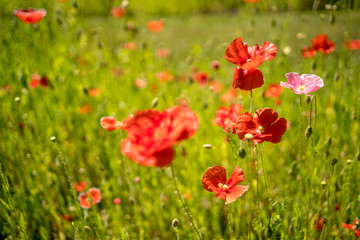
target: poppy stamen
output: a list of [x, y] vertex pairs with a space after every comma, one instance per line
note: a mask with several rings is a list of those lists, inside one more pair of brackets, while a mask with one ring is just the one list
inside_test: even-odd
[[255, 131], [258, 132], [260, 134], [264, 133], [264, 129], [263, 126], [259, 126], [257, 130]]
[[298, 91], [304, 91], [305, 90], [305, 86], [302, 85], [298, 87]]

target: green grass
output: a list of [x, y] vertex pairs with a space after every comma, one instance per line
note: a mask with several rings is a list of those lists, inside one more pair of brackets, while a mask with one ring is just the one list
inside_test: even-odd
[[[347, 10], [335, 12], [336, 20], [334, 24], [329, 23], [330, 12], [286, 12], [252, 13], [245, 11], [233, 14], [166, 16], [147, 16], [137, 15], [124, 19], [80, 17], [66, 7], [60, 14], [62, 25], [58, 25], [55, 15], [49, 14], [36, 26], [26, 25], [13, 17], [2, 17], [0, 25], [0, 86], [11, 84], [13, 91], [0, 90], [1, 124], [0, 164], [1, 170], [0, 210], [0, 237], [10, 239], [154, 239], [176, 239], [176, 234], [170, 223], [176, 218], [181, 222], [177, 232], [181, 239], [196, 239], [195, 235], [176, 195], [169, 168], [159, 169], [139, 166], [121, 154], [119, 145], [126, 132], [106, 132], [99, 124], [101, 116], [114, 116], [120, 120], [138, 110], [149, 109], [154, 98], [160, 99], [156, 109], [161, 110], [176, 105], [180, 98], [187, 98], [190, 108], [196, 112], [201, 125], [195, 136], [176, 146], [176, 157], [173, 163], [181, 193], [187, 193], [192, 197], [185, 200], [192, 212], [195, 222], [206, 239], [263, 239], [269, 237], [277, 239], [348, 239], [354, 236], [353, 232], [342, 228], [341, 223], [351, 223], [360, 214], [359, 161], [355, 158], [359, 151], [359, 80], [360, 54], [343, 48], [342, 41], [360, 38], [360, 12]], [[254, 109], [271, 107], [290, 122], [290, 126], [279, 144], [263, 143], [262, 152], [270, 199], [266, 195], [262, 169], [257, 183], [255, 170], [251, 167], [253, 159], [249, 146], [245, 144], [247, 157], [234, 159], [234, 154], [224, 132], [211, 123], [219, 106], [228, 105], [220, 100], [222, 94], [231, 87], [234, 65], [224, 59], [225, 49], [232, 40], [240, 35], [250, 46], [268, 41], [275, 43], [279, 49], [276, 59], [263, 63], [260, 68], [265, 78], [264, 86], [254, 91]], [[316, 126], [310, 140], [299, 133], [299, 96], [284, 88], [279, 107], [273, 99], [263, 99], [262, 94], [269, 83], [284, 81], [287, 72], [312, 73], [324, 78], [325, 87], [316, 92], [317, 105]], [[207, 168], [216, 165], [224, 165], [229, 175], [237, 164], [244, 170], [246, 178], [243, 184], [250, 185], [249, 191], [227, 207], [224, 202], [202, 188], [201, 179]], [[67, 181], [66, 170], [71, 182], [86, 181], [89, 187], [98, 187], [102, 194], [102, 201], [88, 210], [78, 209], [77, 202]], [[326, 33], [336, 46], [336, 51], [328, 55], [318, 54], [314, 59], [302, 59], [300, 48], [311, 45], [311, 39], [319, 33]], [[224, 84], [223, 92], [217, 93], [189, 81], [193, 68], [207, 72], [211, 78]], [[30, 89], [30, 75], [37, 72], [47, 76], [51, 83], [51, 87]], [[165, 26], [160, 33], [150, 33], [146, 27], [146, 21], [164, 18]], [[166, 69], [176, 77], [174, 82], [159, 83], [154, 74]], [[312, 228], [315, 216], [326, 217], [328, 220], [321, 234]], [[303, 101], [301, 131], [305, 132], [310, 104]], [[172, 55], [166, 59], [157, 59], [155, 51], [162, 47], [170, 49]], [[240, 94], [236, 100], [249, 110], [249, 94]], [[132, 21], [139, 31], [135, 34], [124, 31], [124, 23]], [[135, 88], [134, 80], [138, 78], [146, 79], [148, 84], [144, 89]], [[100, 88], [100, 96], [90, 97], [83, 88]], [[86, 114], [79, 114], [79, 107], [88, 103], [94, 110]], [[124, 49], [124, 42], [134, 41], [138, 47], [132, 51]], [[297, 163], [299, 137], [301, 141], [301, 169]], [[220, 68], [217, 72], [211, 68], [211, 60], [220, 61]], [[70, 213], [74, 219], [72, 223], [62, 220], [61, 215]], [[112, 68], [121, 69], [122, 75], [114, 76], [111, 72]], [[113, 199], [118, 197], [122, 200], [120, 205], [113, 205]], [[299, 32], [306, 34], [304, 39], [296, 39]], [[288, 46], [292, 51], [286, 56], [283, 49]], [[202, 144], [212, 144], [212, 149], [204, 149]], [[259, 189], [259, 209], [257, 209], [257, 185]], [[56, 144], [49, 140], [51, 136], [56, 136]], [[335, 203], [340, 205], [340, 210], [334, 211]], [[334, 158], [339, 160], [333, 167], [331, 163]], [[133, 182], [136, 176], [140, 177], [140, 183]], [[238, 149], [240, 140], [234, 135]], [[25, 124], [22, 130], [19, 123]]]

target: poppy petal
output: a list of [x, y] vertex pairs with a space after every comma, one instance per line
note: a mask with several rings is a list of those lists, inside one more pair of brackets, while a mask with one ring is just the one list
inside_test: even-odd
[[264, 42], [262, 47], [261, 48], [261, 53], [263, 56], [263, 60], [266, 61], [274, 59], [276, 56], [277, 51], [278, 49], [275, 44], [274, 44], [270, 42]]
[[253, 118], [249, 112], [245, 112], [238, 117], [235, 124], [236, 124], [235, 127], [236, 133], [240, 139], [245, 140], [245, 134], [249, 133], [254, 135], [255, 133], [256, 135], [256, 130], [257, 126], [255, 120], [254, 122]]
[[237, 166], [236, 167], [229, 179], [228, 178], [227, 185], [229, 189], [230, 187], [230, 189], [234, 186], [241, 182], [245, 179], [245, 176], [243, 170]]
[[282, 136], [285, 132], [287, 129], [287, 120], [284, 118], [280, 118], [273, 124], [271, 126], [267, 131], [268, 134], [271, 134], [271, 138], [269, 141], [273, 143], [277, 143], [281, 141]]
[[230, 203], [235, 201], [235, 200], [243, 195], [249, 188], [249, 186], [241, 185], [236, 185], [238, 186], [234, 186], [229, 190], [231, 191], [227, 194], [226, 195], [225, 203], [226, 205]]
[[250, 90], [261, 87], [264, 84], [263, 75], [260, 70], [254, 69], [244, 70], [244, 69], [237, 67], [236, 66], [234, 73], [233, 85], [231, 86], [234, 88], [239, 88], [243, 90]]
[[81, 207], [87, 209], [91, 207], [91, 205], [87, 197], [87, 194], [85, 193], [81, 193], [78, 197], [79, 202], [80, 206]]
[[224, 167], [217, 165], [212, 167], [211, 167], [206, 171], [201, 180], [203, 188], [208, 191], [213, 192], [222, 196], [219, 192], [215, 190], [219, 188], [218, 187], [219, 183], [226, 184], [226, 170]]
[[101, 193], [99, 189], [97, 188], [90, 188], [87, 193], [88, 196], [91, 197], [92, 201], [92, 204], [96, 204], [100, 202], [102, 197], [101, 198]]
[[241, 37], [239, 37], [232, 41], [232, 42], [227, 48], [225, 52], [225, 56], [226, 60], [230, 62], [240, 66], [242, 65], [251, 57], [249, 53], [248, 52], [248, 48], [246, 44], [242, 42], [242, 41]]
[[353, 231], [354, 229], [353, 230], [353, 225], [351, 224], [342, 223], [342, 226], [345, 228]]
[[266, 129], [270, 127], [278, 118], [278, 116], [277, 112], [270, 108], [266, 108], [262, 109], [259, 109], [255, 112], [254, 117], [254, 121], [260, 125], [261, 126], [265, 128], [265, 132], [267, 132]]

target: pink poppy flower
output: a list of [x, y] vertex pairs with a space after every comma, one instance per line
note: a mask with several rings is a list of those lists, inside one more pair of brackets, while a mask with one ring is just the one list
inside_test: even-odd
[[[97, 188], [91, 188], [86, 192], [88, 193], [83, 193], [78, 196], [78, 199], [80, 203], [80, 207], [87, 209], [91, 207], [91, 205], [93, 205], [99, 203], [101, 200], [101, 193], [99, 189]], [[91, 200], [91, 204], [90, 202], [89, 200]]]
[[241, 185], [236, 185], [241, 182], [245, 179], [243, 170], [237, 166], [232, 174], [227, 181], [226, 171], [224, 167], [218, 165], [208, 168], [208, 169], [203, 176], [201, 180], [204, 189], [210, 192], [214, 192], [217, 198], [220, 198], [224, 200], [226, 205], [234, 201], [241, 196], [248, 190], [249, 186]]
[[304, 94], [308, 96], [312, 96], [307, 93], [311, 92], [314, 92], [324, 86], [323, 80], [319, 77], [315, 75], [311, 74], [304, 74], [300, 76], [298, 73], [290, 72], [285, 75], [288, 80], [288, 83], [284, 82], [279, 83], [283, 87], [291, 89], [294, 93], [299, 94]]

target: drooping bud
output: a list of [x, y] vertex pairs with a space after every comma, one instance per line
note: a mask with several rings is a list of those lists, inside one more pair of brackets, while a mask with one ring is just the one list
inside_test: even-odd
[[305, 135], [308, 140], [311, 136], [312, 134], [312, 128], [313, 127], [309, 126], [306, 128]]
[[334, 166], [338, 161], [337, 157], [336, 159], [335, 157], [332, 161], [332, 165]]
[[350, 160], [349, 158], [347, 161], [347, 164], [351, 164], [352, 162], [351, 158]]
[[172, 226], [173, 228], [177, 228], [180, 224], [180, 223], [178, 219], [174, 219], [172, 222]]
[[152, 100], [151, 104], [151, 108], [155, 108], [157, 106], [158, 102], [158, 97], [156, 97]]
[[323, 188], [326, 186], [327, 182], [325, 181], [321, 181], [321, 184]]
[[245, 148], [242, 147], [238, 149], [238, 156], [243, 159], [244, 158], [246, 157], [246, 152]]

